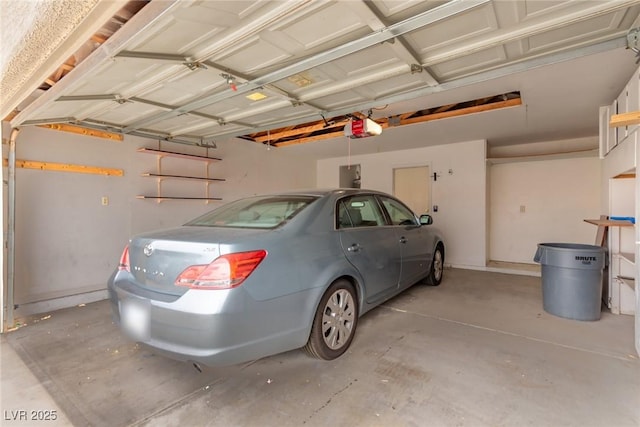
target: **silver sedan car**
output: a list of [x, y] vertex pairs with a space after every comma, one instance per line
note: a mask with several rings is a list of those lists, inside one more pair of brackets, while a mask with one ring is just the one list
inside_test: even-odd
[[302, 347], [312, 356], [328, 360], [336, 358], [345, 352], [353, 340], [359, 316], [422, 280], [437, 286], [442, 280], [445, 250], [444, 244], [429, 215], [418, 217], [404, 204], [392, 196], [376, 191], [340, 189], [324, 191], [319, 190], [246, 198], [227, 204], [180, 227], [135, 236], [124, 250], [118, 268], [109, 280], [108, 286], [114, 317], [128, 337], [172, 358], [212, 366], [235, 364]]

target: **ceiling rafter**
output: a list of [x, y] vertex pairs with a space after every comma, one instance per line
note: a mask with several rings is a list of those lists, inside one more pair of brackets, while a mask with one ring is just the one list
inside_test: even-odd
[[76, 66], [70, 73], [69, 78], [62, 79], [19, 113], [11, 122], [12, 127], [18, 127], [28, 121], [31, 117], [49, 106], [49, 103], [56, 99], [63, 93], [80, 84], [80, 80], [71, 78], [72, 74], [78, 76], [87, 75], [102, 66], [104, 60], [108, 60], [114, 53], [120, 50], [131, 38], [140, 33], [152, 22], [173, 8], [177, 7], [177, 3], [165, 2], [150, 2], [131, 18], [130, 22], [109, 38], [87, 58]]
[[316, 131], [343, 126], [348, 122], [348, 118], [335, 121], [327, 122], [326, 123], [322, 120], [310, 125], [292, 128], [285, 128], [286, 130], [277, 129], [266, 133], [262, 132], [258, 134], [250, 135], [248, 136], [256, 142], [277, 141], [286, 138], [303, 134], [311, 133]]
[[522, 105], [522, 101], [518, 94], [517, 98], [486, 103], [486, 104], [466, 106], [456, 109], [455, 108], [450, 110], [436, 113], [429, 113], [422, 115], [412, 117], [401, 121], [400, 124], [403, 125], [419, 123], [436, 120], [483, 112]]
[[323, 140], [336, 138], [339, 137], [344, 137], [344, 133], [341, 129], [340, 131], [317, 135], [298, 138], [296, 139], [290, 140], [275, 144], [272, 143], [271, 145], [277, 147], [284, 147], [293, 145], [297, 145], [311, 142], [315, 142]]
[[91, 52], [104, 43], [123, 25], [131, 19], [131, 17], [144, 7], [146, 3], [139, 1], [130, 1], [122, 8], [97, 32], [91, 36], [87, 42], [76, 52], [71, 56], [53, 73], [41, 84], [40, 89], [47, 90], [52, 87], [72, 70], [80, 62]]
[[[381, 118], [374, 120], [383, 128], [394, 127], [460, 116], [521, 105], [522, 101], [518, 91], [506, 93], [422, 110]], [[301, 125], [288, 130], [276, 129], [242, 136], [241, 138], [260, 143], [267, 143], [271, 146], [280, 147], [300, 144], [344, 136], [343, 128], [352, 118], [365, 119], [370, 116], [359, 111], [348, 115], [335, 117], [327, 120], [321, 120]]]

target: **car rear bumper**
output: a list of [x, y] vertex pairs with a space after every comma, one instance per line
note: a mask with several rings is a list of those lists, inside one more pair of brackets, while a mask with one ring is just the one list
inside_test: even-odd
[[307, 314], [309, 298], [315, 298], [313, 290], [300, 292], [264, 301], [256, 301], [241, 287], [228, 290], [190, 290], [173, 301], [166, 301], [166, 295], [158, 295], [158, 299], [153, 298], [149, 291], [135, 292], [135, 286], [126, 280], [126, 274], [116, 274], [114, 280], [109, 281], [109, 293], [114, 318], [129, 337], [173, 359], [196, 362], [210, 366], [221, 366], [235, 364], [302, 347], [308, 338], [312, 314]]

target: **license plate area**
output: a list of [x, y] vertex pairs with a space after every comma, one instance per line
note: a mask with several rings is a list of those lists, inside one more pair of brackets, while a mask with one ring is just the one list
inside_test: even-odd
[[151, 306], [148, 300], [133, 298], [122, 299], [120, 305], [120, 312], [121, 324], [124, 331], [129, 337], [137, 341], [146, 341], [149, 339], [150, 311]]

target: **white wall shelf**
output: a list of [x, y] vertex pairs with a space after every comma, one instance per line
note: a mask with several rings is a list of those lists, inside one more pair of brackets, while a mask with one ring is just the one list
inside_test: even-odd
[[[609, 264], [608, 291], [608, 297], [607, 301], [612, 313], [634, 315], [636, 311], [635, 306], [635, 286], [629, 286], [629, 281], [622, 279], [627, 277], [635, 279], [636, 271], [636, 257], [634, 251], [635, 226], [631, 221], [617, 220], [604, 221], [609, 224], [608, 244], [610, 260]], [[624, 214], [632, 217], [635, 204], [635, 179], [624, 173], [611, 178], [609, 183], [610, 191], [609, 210], [611, 216]]]
[[607, 279], [605, 283], [605, 296], [612, 313], [634, 315], [636, 351], [640, 354], [640, 295], [637, 285], [640, 275], [640, 268], [637, 261], [640, 256], [640, 220], [640, 177], [637, 173], [640, 162], [640, 132], [638, 125], [634, 124], [614, 127], [610, 126], [612, 116], [636, 111], [640, 111], [640, 68], [638, 68], [617, 98], [610, 106], [600, 107], [600, 155], [603, 160], [603, 189], [608, 196], [602, 202], [609, 202], [606, 212], [609, 217], [635, 217], [635, 224], [625, 220], [626, 224], [611, 224], [608, 235], [609, 263]]
[[618, 276], [617, 279], [628, 286], [633, 290], [635, 291], [636, 289], [636, 283], [634, 279], [632, 278], [620, 276]]
[[634, 265], [635, 263], [635, 254], [626, 252], [621, 252], [617, 254], [614, 254], [614, 256], [618, 256], [629, 263]]

